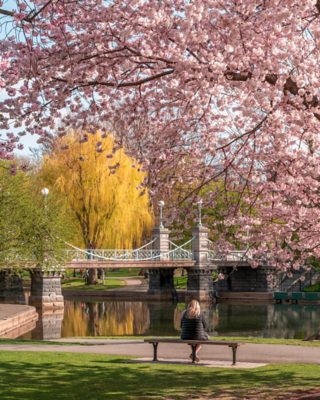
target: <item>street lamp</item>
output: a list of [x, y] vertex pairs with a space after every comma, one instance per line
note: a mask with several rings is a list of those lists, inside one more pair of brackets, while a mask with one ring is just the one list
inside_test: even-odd
[[49, 194], [49, 189], [45, 187], [46, 188], [41, 189], [41, 193], [44, 197], [45, 205], [45, 210], [47, 210], [47, 198]]
[[202, 225], [201, 217], [203, 216], [201, 216], [202, 206], [203, 202], [201, 198], [197, 203], [198, 205], [198, 227], [201, 227]]
[[41, 194], [46, 197], [47, 197], [49, 193], [49, 189], [48, 188], [44, 188], [41, 190]]
[[165, 204], [162, 200], [158, 202], [158, 205], [160, 209], [159, 227], [160, 228], [164, 228], [163, 221], [163, 208]]

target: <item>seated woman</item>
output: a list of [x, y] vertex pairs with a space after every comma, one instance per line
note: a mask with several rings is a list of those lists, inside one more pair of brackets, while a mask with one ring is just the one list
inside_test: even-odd
[[[181, 337], [182, 340], [208, 340], [208, 335], [206, 332], [207, 328], [205, 320], [203, 314], [201, 313], [199, 301], [193, 299], [188, 305], [186, 310], [182, 313], [181, 322], [181, 330], [182, 328]], [[201, 361], [197, 355], [201, 348], [201, 345], [197, 345], [195, 350], [196, 356], [195, 360], [198, 362]], [[192, 360], [192, 353], [190, 357]]]

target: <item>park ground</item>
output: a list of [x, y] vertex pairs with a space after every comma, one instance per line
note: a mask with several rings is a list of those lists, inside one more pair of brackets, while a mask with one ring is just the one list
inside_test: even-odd
[[[138, 339], [99, 339], [93, 340], [76, 338], [57, 342], [31, 343], [25, 340], [19, 344], [15, 341], [0, 341], [0, 387], [1, 399], [8, 400], [76, 399], [83, 400], [121, 399], [125, 400], [142, 399], [166, 400], [181, 399], [213, 399], [226, 400], [249, 399], [282, 399], [303, 400], [320, 399], [320, 366], [318, 362], [320, 354], [320, 346], [294, 346], [246, 343], [240, 348], [238, 367], [231, 367], [230, 348], [211, 349], [212, 345], [202, 349], [202, 359], [199, 365], [192, 365], [188, 360], [188, 347], [183, 345], [159, 348], [160, 363], [151, 362], [152, 346]], [[220, 360], [221, 367], [217, 368], [212, 360]]]
[[[206, 400], [210, 399], [225, 400], [285, 400], [320, 400], [320, 341], [306, 342], [295, 340], [271, 340], [247, 338], [223, 338], [243, 341], [238, 351], [238, 361], [235, 367], [231, 367], [231, 350], [225, 346], [209, 346], [201, 350], [201, 362], [193, 366], [188, 358], [190, 352], [188, 346], [171, 344], [165, 346], [159, 345], [159, 363], [152, 363], [152, 345], [143, 342], [143, 338], [135, 337], [127, 338], [71, 338], [48, 342], [42, 342], [11, 340], [0, 340], [0, 400], [48, 400], [59, 399], [92, 400], [115, 399], [132, 400], [137, 399], [166, 400], [183, 399]], [[136, 277], [119, 276], [109, 283], [113, 289], [131, 285], [137, 285]], [[65, 283], [71, 290], [83, 285], [81, 279], [70, 279]], [[96, 287], [91, 289], [100, 290]]]

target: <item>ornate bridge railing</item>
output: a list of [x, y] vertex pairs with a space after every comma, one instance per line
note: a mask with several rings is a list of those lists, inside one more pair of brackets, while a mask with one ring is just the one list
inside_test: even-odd
[[100, 261], [108, 260], [112, 261], [117, 260], [121, 261], [128, 260], [138, 260], [136, 261], [147, 260], [158, 259], [161, 253], [157, 250], [142, 250], [138, 251], [132, 250], [105, 249], [80, 250], [66, 250], [66, 258], [69, 260], [82, 260], [80, 261], [88, 260], [102, 260]]
[[72, 250], [66, 250], [66, 259], [76, 261], [74, 260], [85, 261], [94, 260], [109, 261], [148, 261], [155, 260], [153, 261], [162, 260], [193, 260], [192, 253], [181, 248], [178, 247], [165, 253], [162, 252], [161, 254], [159, 250], [145, 250], [143, 249], [138, 251], [134, 250], [127, 250], [107, 249], [95, 250], [97, 249], [89, 250], [74, 249]]
[[212, 260], [227, 261], [240, 261], [244, 262], [248, 261], [249, 257], [248, 256], [247, 251], [231, 251], [227, 253], [219, 253], [215, 251], [211, 250], [208, 253], [208, 259], [214, 261]]

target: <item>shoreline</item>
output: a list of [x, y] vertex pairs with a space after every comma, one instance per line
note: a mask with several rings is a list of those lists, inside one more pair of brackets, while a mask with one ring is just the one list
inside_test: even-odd
[[0, 338], [15, 338], [24, 334], [35, 328], [37, 321], [39, 317], [35, 307], [27, 305], [15, 304], [0, 304]]

